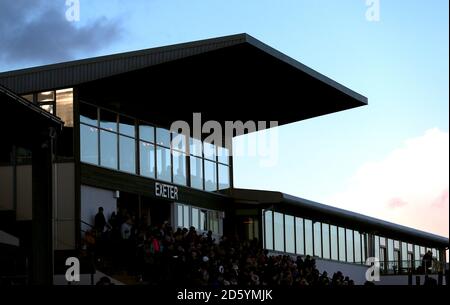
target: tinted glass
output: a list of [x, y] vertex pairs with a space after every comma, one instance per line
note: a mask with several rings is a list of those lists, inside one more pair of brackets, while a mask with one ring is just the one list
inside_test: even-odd
[[190, 159], [190, 165], [191, 177], [190, 175], [191, 181], [191, 187], [199, 189], [203, 189], [203, 177], [202, 160], [203, 159], [199, 158], [191, 156]]
[[143, 176], [153, 178], [155, 177], [155, 149], [153, 144], [141, 141], [140, 144], [140, 174]]
[[126, 172], [135, 174], [136, 172], [136, 152], [135, 139], [124, 136], [120, 136], [119, 139], [119, 145], [120, 149], [119, 153], [120, 159], [120, 170]]
[[100, 165], [108, 168], [117, 169], [118, 164], [117, 155], [117, 134], [103, 130], [100, 130], [100, 153], [101, 151], [100, 160]]
[[97, 128], [81, 124], [80, 125], [80, 153], [81, 161], [84, 162], [93, 164], [98, 165], [99, 160], [98, 159], [98, 130]]

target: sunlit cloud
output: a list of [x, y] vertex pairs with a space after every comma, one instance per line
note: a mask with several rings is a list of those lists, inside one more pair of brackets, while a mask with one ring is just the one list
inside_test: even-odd
[[367, 163], [361, 166], [349, 180], [344, 190], [327, 198], [326, 202], [343, 208], [444, 236], [449, 236], [449, 134], [435, 128], [426, 131], [422, 136], [406, 140], [403, 144], [380, 160]]

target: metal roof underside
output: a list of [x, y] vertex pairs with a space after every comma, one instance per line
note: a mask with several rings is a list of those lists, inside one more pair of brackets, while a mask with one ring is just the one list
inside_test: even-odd
[[[167, 125], [176, 120], [185, 120], [192, 119], [192, 112], [203, 112], [205, 121], [211, 119], [219, 122], [241, 120], [278, 121], [280, 125], [365, 105], [367, 104], [367, 98], [357, 93], [246, 34], [228, 36], [125, 53], [68, 62], [39, 67], [0, 73], [0, 82], [20, 94], [70, 87], [78, 87], [80, 99], [96, 103], [108, 108], [132, 115], [156, 118], [160, 120], [154, 124]], [[178, 103], [168, 111], [166, 102]]]
[[247, 43], [308, 74], [319, 80], [328, 84], [362, 102], [367, 104], [367, 98], [355, 92], [267, 45], [247, 34], [239, 34], [166, 46], [91, 58], [60, 63], [31, 68], [0, 73], [0, 83], [20, 94], [48, 89], [63, 88], [127, 72], [176, 60], [240, 44]]

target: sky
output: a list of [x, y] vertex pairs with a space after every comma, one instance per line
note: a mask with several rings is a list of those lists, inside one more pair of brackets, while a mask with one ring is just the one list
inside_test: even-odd
[[[131, 1], [109, 0], [80, 0], [80, 19], [70, 22], [65, 14], [75, 0], [56, 0], [0, 0], [0, 72], [33, 66], [159, 46], [245, 32], [323, 74], [367, 97], [370, 105], [278, 127], [278, 162], [270, 167], [262, 165], [260, 158], [253, 156], [236, 157], [234, 164], [234, 187], [264, 189], [279, 191], [449, 237], [449, 37], [449, 4], [447, 0], [351, 0], [340, 1], [330, 0], [226, 0], [137, 0]], [[367, 12], [375, 9], [373, 2], [379, 3], [378, 20], [367, 20]], [[235, 145], [247, 141], [250, 136], [235, 138]]]

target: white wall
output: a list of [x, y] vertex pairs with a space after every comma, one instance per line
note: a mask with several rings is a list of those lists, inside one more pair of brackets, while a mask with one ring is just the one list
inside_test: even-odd
[[[105, 276], [109, 278], [114, 285], [124, 285], [123, 283], [99, 271], [95, 271], [94, 277], [93, 281], [94, 285], [103, 277]], [[78, 282], [71, 282], [70, 285], [78, 286], [81, 285], [91, 285], [91, 275], [89, 274], [80, 274], [80, 281]], [[65, 277], [65, 275], [54, 275], [53, 280], [53, 284], [56, 285], [69, 285]]]
[[[20, 165], [16, 167], [17, 195], [16, 220], [32, 220], [32, 165]], [[13, 201], [13, 166], [2, 166], [0, 169], [0, 210], [14, 210]]]
[[[408, 285], [408, 276], [406, 275], [393, 275], [391, 276], [381, 276], [380, 278], [380, 282], [374, 283], [377, 285]], [[425, 275], [420, 275], [420, 285], [423, 285], [425, 279]], [[412, 275], [412, 285], [416, 285], [416, 275]], [[438, 279], [438, 275], [429, 275], [429, 277], [436, 279], [436, 282]], [[445, 275], [443, 278], [443, 284], [445, 284]]]
[[316, 265], [317, 269], [321, 272], [326, 271], [331, 279], [334, 272], [341, 271], [344, 277], [347, 276], [352, 280], [353, 280], [356, 285], [362, 285], [366, 282], [365, 274], [368, 267], [363, 265], [352, 264], [333, 261], [323, 260], [316, 258]]
[[0, 169], [0, 210], [13, 210], [13, 167], [11, 166], [1, 166]]
[[[334, 272], [341, 271], [345, 277], [347, 276], [354, 281], [356, 285], [363, 285], [366, 280], [365, 275], [368, 267], [367, 266], [351, 264], [325, 260], [317, 259], [316, 257], [316, 267], [320, 272], [327, 271], [329, 277], [331, 277]], [[380, 276], [380, 281], [375, 283], [375, 285], [408, 285], [408, 275], [389, 275], [387, 276]], [[420, 275], [420, 284], [423, 285], [425, 279], [425, 275]], [[416, 275], [413, 275], [412, 284], [415, 285], [416, 283]], [[431, 275], [429, 276], [437, 280], [438, 280], [438, 275]], [[445, 276], [443, 282], [445, 285]]]
[[58, 163], [53, 167], [54, 199], [54, 209], [53, 213], [54, 217], [54, 246], [55, 250], [64, 250], [75, 249], [75, 238], [76, 234], [75, 219], [75, 192], [74, 169], [74, 163]]
[[16, 237], [10, 234], [3, 231], [0, 231], [0, 244], [4, 244], [14, 246], [19, 247], [19, 239]]
[[[117, 208], [117, 200], [114, 196], [115, 192], [111, 190], [107, 190], [83, 185], [81, 187], [81, 220], [94, 226], [94, 220], [97, 213], [99, 207], [103, 207], [106, 220], [108, 221], [110, 216], [112, 212], [116, 212]], [[82, 224], [82, 230], [86, 230], [89, 229], [89, 226]]]
[[17, 201], [16, 220], [32, 220], [32, 165], [21, 165], [17, 167]]

